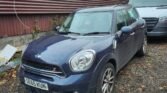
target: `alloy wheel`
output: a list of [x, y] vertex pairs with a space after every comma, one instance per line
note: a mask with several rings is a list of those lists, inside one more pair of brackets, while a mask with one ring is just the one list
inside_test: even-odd
[[109, 69], [106, 69], [105, 73], [104, 73], [102, 81], [102, 85], [101, 90], [102, 88], [102, 93], [111, 93], [113, 91], [114, 85], [114, 76], [113, 69], [111, 68], [107, 68]]

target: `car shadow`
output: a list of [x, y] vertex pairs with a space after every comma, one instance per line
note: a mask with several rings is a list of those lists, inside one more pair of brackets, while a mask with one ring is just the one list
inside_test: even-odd
[[167, 43], [167, 37], [157, 37], [155, 38], [151, 37], [153, 38], [148, 38], [148, 44], [160, 44]]

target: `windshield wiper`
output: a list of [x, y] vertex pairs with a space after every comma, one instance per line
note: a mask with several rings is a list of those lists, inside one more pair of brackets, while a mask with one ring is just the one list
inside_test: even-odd
[[167, 5], [160, 5], [157, 7], [162, 8], [166, 8], [167, 6]]
[[161, 6], [167, 6], [167, 5], [158, 5]]
[[89, 32], [91, 33], [82, 34], [85, 35], [91, 35], [104, 34], [109, 34], [111, 32]]
[[80, 33], [75, 32], [71, 32], [70, 31], [66, 32], [57, 32], [60, 34], [75, 34], [80, 35]]
[[74, 32], [67, 32], [70, 34], [75, 34], [80, 35], [80, 33]]

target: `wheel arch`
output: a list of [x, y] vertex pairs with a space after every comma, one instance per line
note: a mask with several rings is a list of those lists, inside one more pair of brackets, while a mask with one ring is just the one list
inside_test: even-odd
[[113, 59], [109, 59], [108, 63], [111, 63], [114, 67], [116, 72], [117, 70], [117, 64], [116, 60], [112, 58]]

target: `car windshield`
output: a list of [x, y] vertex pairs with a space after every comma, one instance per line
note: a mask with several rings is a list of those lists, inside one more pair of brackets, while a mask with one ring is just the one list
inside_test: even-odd
[[160, 6], [167, 6], [167, 0], [130, 0], [130, 2], [128, 2], [136, 7], [147, 7]]
[[112, 12], [77, 12], [75, 13], [70, 15], [66, 20], [62, 26], [60, 27], [59, 32], [76, 33], [82, 34], [86, 34], [90, 33], [92, 34], [109, 33], [111, 31], [112, 19]]

